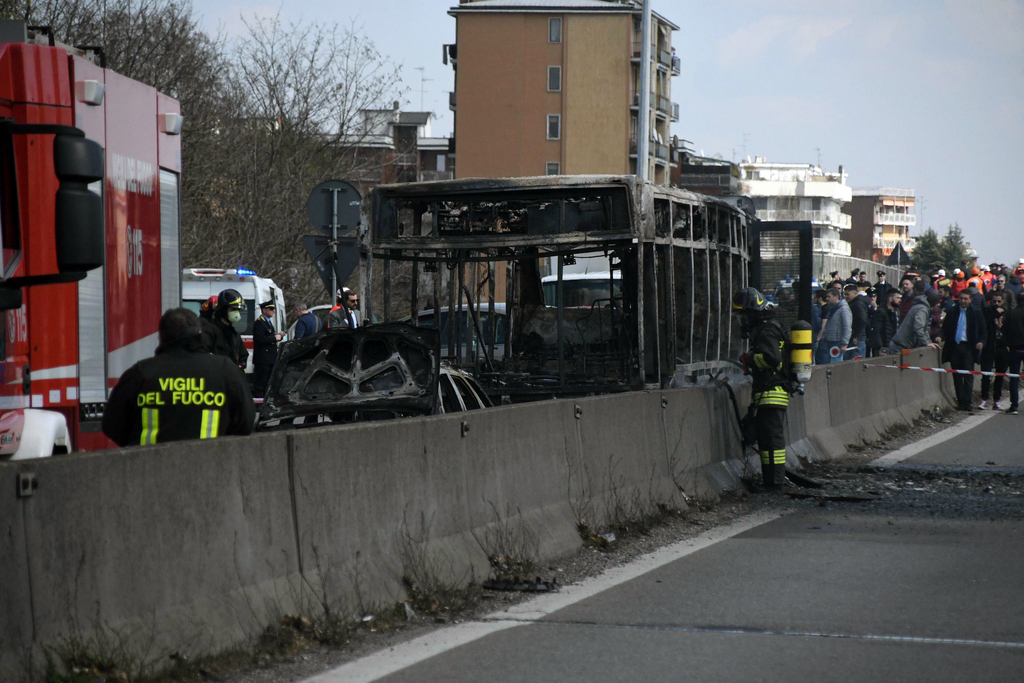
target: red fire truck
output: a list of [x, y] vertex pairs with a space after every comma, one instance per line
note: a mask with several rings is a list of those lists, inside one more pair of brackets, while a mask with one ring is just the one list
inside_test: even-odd
[[155, 352], [161, 311], [180, 305], [179, 202], [181, 113], [178, 101], [104, 67], [101, 51], [60, 45], [52, 36], [17, 22], [0, 22], [0, 237], [2, 244], [0, 311], [0, 356], [3, 360], [3, 383], [0, 389], [0, 458], [40, 457], [61, 450], [92, 450], [114, 446], [99, 430], [108, 392], [128, 367]]

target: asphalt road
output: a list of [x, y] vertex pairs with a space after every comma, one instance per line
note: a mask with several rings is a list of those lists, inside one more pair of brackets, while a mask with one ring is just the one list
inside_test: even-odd
[[1012, 416], [993, 411], [978, 411], [972, 420], [985, 419], [982, 423], [972, 429], [923, 451], [903, 462], [910, 464], [919, 464], [949, 466], [983, 467], [987, 466], [1024, 468], [1024, 415]]
[[[441, 646], [413, 642], [318, 679], [322, 682], [352, 680], [400, 682], [731, 681], [1024, 681], [1024, 519], [1016, 489], [1003, 496], [963, 494], [970, 502], [928, 506], [926, 493], [890, 506], [806, 502], [777, 518], [710, 541], [684, 556], [633, 570], [633, 575], [581, 594], [580, 599], [548, 596], [491, 616], [489, 621], [457, 627], [463, 635]], [[899, 467], [967, 466], [994, 469], [1024, 467], [1024, 419], [995, 414], [989, 419], [975, 418], [963, 433], [905, 458]]]

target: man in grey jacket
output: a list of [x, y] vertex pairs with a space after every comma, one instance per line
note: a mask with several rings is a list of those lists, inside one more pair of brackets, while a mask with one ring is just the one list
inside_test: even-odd
[[[832, 288], [827, 292], [826, 297], [827, 302], [833, 309], [823, 327], [819, 344], [819, 348], [827, 349], [827, 357], [829, 363], [836, 363], [842, 361], [850, 339], [853, 317], [849, 305], [837, 288]], [[838, 349], [838, 353], [832, 353], [833, 348]]]
[[938, 349], [938, 344], [932, 344], [929, 332], [929, 324], [933, 306], [938, 303], [938, 296], [932, 292], [927, 294], [920, 294], [914, 298], [910, 309], [900, 324], [889, 345], [889, 354], [899, 354], [903, 350], [930, 346]]

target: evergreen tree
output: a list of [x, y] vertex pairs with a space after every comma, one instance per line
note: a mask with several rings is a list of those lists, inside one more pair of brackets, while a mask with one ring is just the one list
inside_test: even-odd
[[951, 272], [948, 265], [944, 259], [945, 255], [940, 238], [933, 229], [929, 228], [918, 237], [913, 253], [914, 263], [925, 271], [930, 272], [938, 268], [944, 268]]
[[942, 262], [948, 274], [955, 268], [963, 268], [964, 264], [968, 261], [967, 248], [963, 237], [963, 233], [956, 222], [948, 228], [947, 233], [941, 241], [941, 250]]

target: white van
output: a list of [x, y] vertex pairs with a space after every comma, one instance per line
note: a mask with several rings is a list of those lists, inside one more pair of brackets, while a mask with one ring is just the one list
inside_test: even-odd
[[199, 314], [202, 304], [211, 296], [218, 295], [221, 291], [231, 288], [239, 292], [245, 302], [245, 309], [242, 320], [234, 326], [242, 336], [243, 342], [250, 353], [246, 373], [252, 373], [253, 325], [259, 314], [259, 304], [271, 299], [277, 304], [273, 324], [277, 331], [285, 330], [286, 310], [282, 292], [271, 279], [258, 277], [253, 271], [243, 269], [188, 268], [182, 270], [182, 306]]

